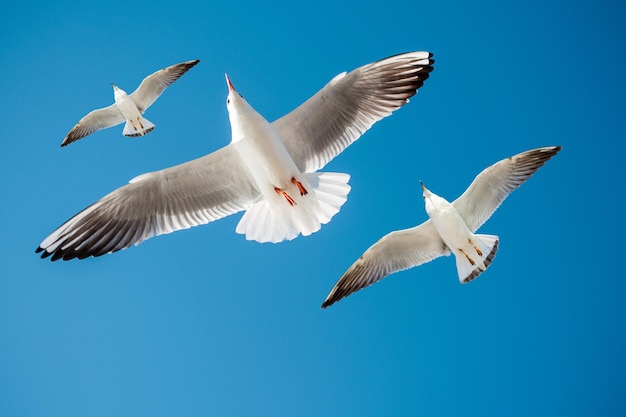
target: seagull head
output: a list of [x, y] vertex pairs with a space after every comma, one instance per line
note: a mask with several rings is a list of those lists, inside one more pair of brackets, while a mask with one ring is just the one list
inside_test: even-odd
[[444, 208], [446, 201], [441, 197], [436, 194], [432, 193], [429, 189], [426, 188], [424, 184], [420, 181], [421, 186], [423, 190], [423, 196], [425, 203], [425, 208], [430, 217], [435, 213]]
[[432, 202], [435, 200], [440, 199], [440, 197], [426, 188], [424, 184], [420, 181], [421, 186], [423, 191], [423, 196], [424, 200], [426, 200], [427, 204], [429, 201]]
[[246, 127], [262, 124], [263, 122], [267, 123], [263, 117], [250, 106], [240, 93], [236, 91], [230, 79], [227, 74], [225, 74], [227, 85], [229, 90], [226, 103], [229, 115], [233, 137], [233, 141], [236, 141], [243, 137], [243, 133]]
[[228, 75], [229, 74], [225, 74], [226, 81], [228, 88], [227, 106], [229, 107], [232, 105], [234, 106], [236, 101], [240, 98], [243, 98], [243, 96], [237, 92], [237, 91], [234, 87]]
[[245, 100], [241, 94], [236, 91], [227, 73], [225, 76], [228, 88], [228, 95], [226, 103], [227, 103], [227, 107], [230, 112], [236, 109], [241, 112], [243, 103], [247, 104]]
[[425, 206], [426, 210], [429, 215], [434, 208], [434, 203], [432, 197], [433, 197], [433, 193], [428, 190], [425, 186], [421, 180], [420, 182], [423, 192], [423, 198], [425, 202]]
[[246, 121], [250, 122], [266, 120], [258, 113], [252, 107], [234, 87], [227, 73], [226, 76], [226, 85], [228, 85], [228, 96], [226, 99], [226, 109], [227, 107], [231, 126], [237, 125]]
[[114, 92], [114, 96], [117, 102], [117, 99], [124, 95], [126, 95], [126, 92], [120, 88], [112, 82], [111, 82]]

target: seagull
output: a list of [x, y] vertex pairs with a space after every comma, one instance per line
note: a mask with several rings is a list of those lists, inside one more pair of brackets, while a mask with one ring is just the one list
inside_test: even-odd
[[60, 145], [63, 147], [96, 131], [118, 125], [126, 121], [123, 131], [123, 135], [131, 137], [142, 136], [152, 131], [155, 127], [153, 123], [141, 116], [156, 100], [165, 90], [169, 86], [199, 62], [199, 60], [192, 60], [173, 65], [155, 72], [144, 79], [136, 90], [129, 95], [123, 90], [112, 83], [115, 103], [107, 107], [92, 111], [82, 118], [70, 131]]
[[376, 122], [406, 104], [430, 75], [434, 61], [430, 52], [411, 52], [393, 56], [338, 75], [313, 96], [291, 112], [271, 123], [253, 109], [235, 89], [226, 74], [228, 90], [227, 105], [232, 135], [230, 144], [203, 157], [169, 168], [140, 175], [72, 217], [41, 242], [36, 251], [44, 258], [51, 256], [52, 261], [103, 255], [136, 245], [151, 237], [207, 223], [241, 211], [245, 211], [235, 230], [250, 240], [275, 243], [309, 235], [317, 231], [333, 217], [347, 199], [349, 174], [317, 172], [363, 134]]
[[498, 249], [499, 239], [496, 235], [474, 234], [492, 215], [508, 195], [522, 184], [538, 169], [561, 150], [560, 145], [530, 150], [500, 161], [482, 171], [463, 194], [452, 203], [433, 193], [422, 184], [426, 212], [430, 219], [418, 226], [408, 229], [391, 232], [374, 244], [345, 272], [332, 289], [323, 303], [321, 308], [326, 308], [350, 294], [377, 282], [390, 274], [421, 265], [442, 256], [455, 255], [458, 276], [461, 283], [468, 283], [486, 270], [493, 260]]

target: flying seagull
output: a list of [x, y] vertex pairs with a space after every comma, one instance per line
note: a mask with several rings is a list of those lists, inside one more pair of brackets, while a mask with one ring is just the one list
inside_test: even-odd
[[142, 116], [145, 112], [165, 90], [169, 86], [199, 62], [199, 60], [193, 60], [173, 65], [155, 72], [144, 79], [136, 90], [129, 95], [123, 90], [112, 83], [115, 103], [107, 107], [92, 111], [82, 118], [70, 131], [64, 139], [61, 145], [63, 147], [96, 131], [118, 125], [126, 121], [123, 131], [123, 135], [131, 137], [142, 136], [150, 132], [155, 128], [154, 124]]
[[485, 271], [492, 261], [498, 248], [499, 238], [493, 235], [474, 234], [491, 216], [509, 194], [521, 185], [538, 169], [561, 150], [560, 145], [530, 150], [500, 161], [482, 171], [463, 194], [452, 203], [433, 193], [422, 184], [425, 207], [430, 219], [418, 226], [408, 229], [391, 232], [370, 247], [344, 274], [335, 285], [323, 303], [321, 308], [326, 308], [346, 296], [379, 281], [390, 274], [421, 265], [442, 256], [455, 255], [458, 276], [461, 283], [467, 283]]
[[232, 137], [230, 144], [201, 158], [166, 169], [140, 175], [75, 215], [42, 241], [36, 252], [55, 260], [98, 256], [136, 245], [151, 237], [207, 223], [246, 210], [235, 231], [259, 242], [279, 242], [315, 232], [335, 215], [346, 200], [350, 187], [348, 174], [316, 172], [356, 140], [376, 122], [404, 105], [429, 76], [434, 62], [429, 52], [411, 52], [390, 57], [338, 75], [313, 96], [291, 112], [270, 124], [243, 99], [226, 76], [229, 91], [227, 101]]

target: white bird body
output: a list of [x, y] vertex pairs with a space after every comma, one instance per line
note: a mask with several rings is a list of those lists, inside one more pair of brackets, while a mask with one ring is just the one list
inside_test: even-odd
[[[395, 55], [363, 66], [334, 78], [315, 94], [295, 109], [273, 122], [268, 122], [237, 93], [228, 79], [229, 93], [227, 104], [232, 133], [230, 144], [207, 155], [179, 165], [137, 176], [130, 183], [111, 192], [68, 220], [42, 241], [36, 252], [53, 260], [82, 258], [110, 253], [136, 245], [151, 237], [207, 223], [241, 211], [245, 211], [235, 230], [250, 240], [275, 243], [314, 233], [331, 220], [346, 200], [350, 190], [348, 173], [316, 172], [355, 141], [375, 123], [401, 107], [418, 91], [433, 69], [431, 53], [419, 51]], [[143, 88], [146, 79], [136, 92], [127, 96], [135, 101], [137, 91], [153, 91]], [[114, 103], [115, 113], [121, 114]]]
[[231, 143], [235, 144], [237, 150], [256, 181], [263, 183], [265, 178], [276, 186], [282, 188], [287, 186], [290, 178], [301, 174], [275, 128], [253, 108], [232, 88], [232, 85], [228, 79], [229, 89], [229, 95], [227, 101], [232, 134]]
[[393, 273], [418, 266], [443, 256], [455, 255], [458, 276], [461, 283], [467, 283], [485, 271], [494, 258], [499, 246], [498, 235], [474, 234], [492, 215], [508, 195], [523, 183], [544, 164], [561, 150], [560, 145], [529, 150], [502, 160], [483, 170], [474, 180], [463, 194], [452, 203], [430, 191], [422, 184], [425, 206], [429, 219], [421, 224], [412, 228], [392, 232], [384, 236], [364, 252], [341, 277], [329, 293], [322, 305], [325, 308], [354, 292], [373, 284]]
[[461, 283], [466, 283], [473, 279], [486, 270], [498, 248], [498, 236], [475, 234], [470, 230], [460, 214], [452, 204], [445, 199], [433, 193], [422, 184], [426, 212], [437, 232], [445, 244], [456, 257], [457, 271]]
[[126, 122], [125, 126], [123, 130], [123, 135], [131, 137], [142, 136], [152, 131], [156, 127], [153, 123], [143, 117], [135, 102], [132, 99], [126, 92], [114, 84], [112, 84], [114, 91], [114, 96], [115, 104]]
[[250, 180], [254, 182], [262, 197], [245, 214], [236, 230], [238, 233], [245, 234], [247, 239], [262, 242], [276, 242], [293, 239], [300, 234], [307, 236], [317, 231], [335, 215], [346, 200], [350, 188], [348, 184], [349, 174], [331, 174], [337, 183], [336, 192], [329, 203], [331, 209], [325, 213], [322, 212], [318, 198], [324, 198], [316, 192], [318, 187], [312, 187], [307, 178], [311, 176], [320, 177], [317, 173], [302, 175], [275, 127], [264, 118], [235, 90], [227, 75], [229, 90], [227, 102], [232, 133], [231, 141], [249, 172]]

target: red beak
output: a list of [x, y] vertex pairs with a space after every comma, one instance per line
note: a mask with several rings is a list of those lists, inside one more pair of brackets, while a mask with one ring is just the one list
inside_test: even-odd
[[228, 76], [228, 74], [225, 74], [226, 80], [229, 90], [230, 91], [234, 91], [234, 88]]

